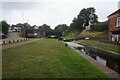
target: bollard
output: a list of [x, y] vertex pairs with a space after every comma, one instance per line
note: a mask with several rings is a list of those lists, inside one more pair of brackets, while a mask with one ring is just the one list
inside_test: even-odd
[[8, 42], [11, 43], [11, 41]]
[[22, 42], [22, 38], [20, 41]]
[[3, 41], [2, 40], [3, 44], [7, 44], [5, 43], [7, 42]]
[[13, 40], [13, 43], [15, 43], [15, 40]]
[[19, 42], [19, 40], [16, 41]]
[[66, 48], [68, 46], [66, 42], [65, 44]]

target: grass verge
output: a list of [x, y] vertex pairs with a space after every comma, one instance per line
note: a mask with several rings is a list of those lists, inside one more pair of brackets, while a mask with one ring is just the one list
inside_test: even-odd
[[109, 50], [115, 52], [120, 53], [120, 49], [119, 51], [120, 47], [120, 46], [114, 44], [102, 43], [98, 41], [90, 40], [79, 40], [78, 42], [81, 44], [86, 45], [93, 46], [104, 49]]
[[82, 37], [87, 37], [99, 40], [105, 40], [109, 37], [108, 36], [107, 32], [95, 32], [83, 30], [83, 32], [81, 32], [79, 36]]
[[77, 54], [73, 51], [66, 47], [65, 46], [62, 42], [58, 42], [57, 40], [48, 39], [44, 39], [39, 41], [38, 41], [23, 45], [18, 46], [16, 47], [3, 50], [2, 56], [3, 62], [2, 66], [3, 68], [2, 77], [5, 78], [107, 78], [107, 77], [103, 72], [99, 70], [89, 62], [83, 58], [78, 54]]

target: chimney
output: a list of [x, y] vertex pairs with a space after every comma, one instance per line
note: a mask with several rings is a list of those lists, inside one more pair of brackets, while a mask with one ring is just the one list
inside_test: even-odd
[[118, 9], [120, 9], [120, 0], [118, 3]]

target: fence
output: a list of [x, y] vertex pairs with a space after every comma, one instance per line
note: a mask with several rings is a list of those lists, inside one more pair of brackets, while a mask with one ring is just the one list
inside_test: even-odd
[[22, 38], [22, 39], [10, 40], [2, 41], [2, 44], [6, 44], [15, 43], [26, 41], [30, 40], [27, 38]]

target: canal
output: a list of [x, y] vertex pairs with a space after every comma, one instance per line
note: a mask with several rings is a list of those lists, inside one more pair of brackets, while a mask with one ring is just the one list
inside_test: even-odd
[[85, 54], [89, 56], [97, 61], [102, 64], [110, 68], [120, 74], [120, 57], [119, 56], [117, 57], [108, 55], [108, 54], [101, 51], [95, 50], [88, 47], [84, 47], [86, 48], [79, 51], [81, 51]]

